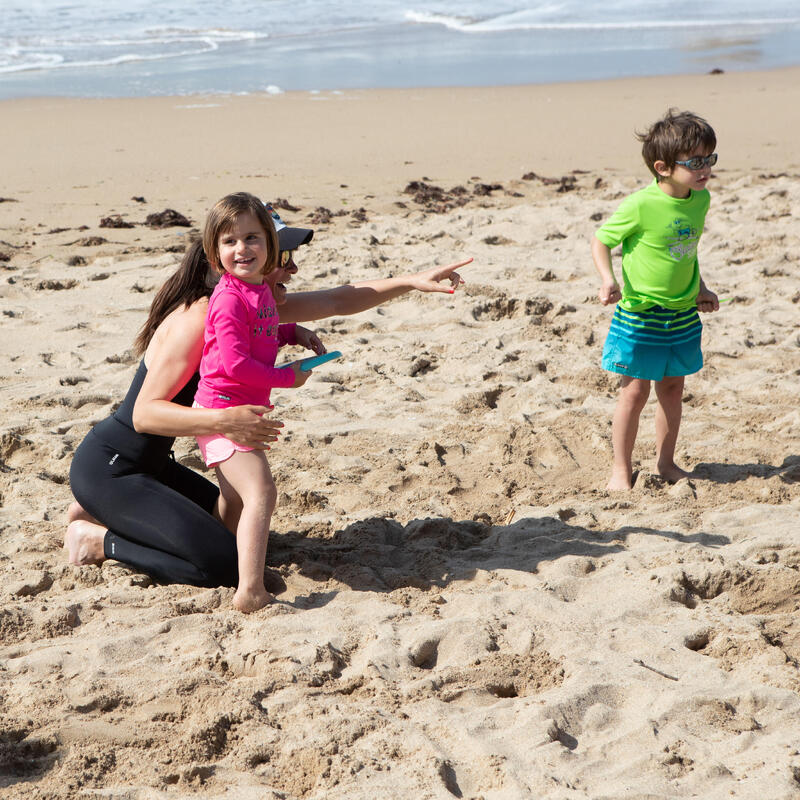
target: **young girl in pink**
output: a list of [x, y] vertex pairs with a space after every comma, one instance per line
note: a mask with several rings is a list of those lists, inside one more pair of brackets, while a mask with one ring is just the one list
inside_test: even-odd
[[[296, 388], [305, 382], [310, 374], [295, 367], [275, 368], [276, 353], [283, 344], [300, 344], [318, 353], [325, 352], [320, 340], [310, 331], [294, 324], [280, 325], [270, 277], [279, 264], [278, 239], [270, 215], [258, 198], [246, 193], [236, 193], [221, 199], [209, 213], [202, 238], [208, 261], [222, 275], [209, 300], [195, 405], [206, 408], [221, 408], [249, 404], [268, 406], [271, 387]], [[220, 488], [219, 514], [226, 527], [236, 533], [239, 577], [233, 605], [245, 614], [260, 609], [274, 599], [265, 589], [263, 579], [270, 522], [278, 493], [264, 451], [248, 448], [220, 435], [196, 437], [206, 465], [215, 467]]]

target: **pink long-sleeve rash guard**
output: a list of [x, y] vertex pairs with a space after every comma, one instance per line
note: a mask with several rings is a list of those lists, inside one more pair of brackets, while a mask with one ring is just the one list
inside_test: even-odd
[[201, 377], [195, 399], [202, 407], [219, 408], [245, 404], [269, 405], [271, 387], [291, 387], [295, 379], [292, 369], [274, 367], [279, 347], [286, 343], [294, 344], [294, 325], [280, 325], [275, 301], [268, 284], [249, 284], [226, 272], [221, 278], [210, 298], [206, 320], [203, 351], [199, 369]]

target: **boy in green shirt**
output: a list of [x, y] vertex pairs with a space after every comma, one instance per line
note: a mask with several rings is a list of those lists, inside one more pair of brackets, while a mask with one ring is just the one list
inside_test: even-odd
[[[622, 375], [619, 396], [612, 423], [613, 465], [608, 490], [629, 490], [632, 486], [632, 455], [640, 417], [654, 380], [657, 400], [656, 423], [656, 473], [672, 483], [689, 475], [673, 462], [681, 416], [684, 378], [702, 368], [701, 336], [702, 326], [697, 312], [718, 311], [718, 297], [706, 287], [700, 275], [696, 251], [710, 201], [706, 186], [716, 159], [716, 134], [707, 122], [693, 113], [672, 109], [640, 138], [643, 158], [655, 179], [649, 186], [627, 197], [608, 221], [597, 231], [591, 246], [592, 256], [602, 281], [598, 296], [603, 305], [617, 303], [604, 349], [602, 368]], [[617, 283], [611, 265], [611, 249], [622, 243], [622, 290]]]

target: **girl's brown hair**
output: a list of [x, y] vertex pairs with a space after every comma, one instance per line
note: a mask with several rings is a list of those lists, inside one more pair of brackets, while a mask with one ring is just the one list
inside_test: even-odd
[[267, 261], [265, 267], [265, 274], [276, 268], [279, 256], [278, 238], [271, 217], [259, 199], [250, 194], [242, 192], [225, 196], [212, 208], [207, 217], [202, 238], [191, 242], [178, 268], [159, 290], [151, 305], [148, 317], [134, 341], [134, 350], [139, 356], [145, 351], [157, 328], [170, 313], [181, 306], [187, 308], [199, 299], [210, 296], [216, 281], [214, 273], [220, 270], [217, 243], [220, 236], [234, 225], [239, 215], [251, 212], [258, 220], [264, 230], [267, 240]]
[[221, 271], [218, 252], [218, 242], [220, 237], [234, 226], [238, 217], [249, 212], [257, 219], [264, 231], [267, 241], [267, 259], [264, 270], [266, 275], [277, 267], [279, 255], [279, 245], [273, 222], [263, 203], [253, 195], [245, 192], [240, 192], [225, 196], [215, 204], [207, 216], [203, 234], [203, 246], [209, 262], [214, 269]]

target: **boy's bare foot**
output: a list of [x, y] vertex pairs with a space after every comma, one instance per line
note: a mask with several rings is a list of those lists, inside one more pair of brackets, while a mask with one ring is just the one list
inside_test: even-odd
[[64, 542], [64, 547], [68, 552], [68, 559], [70, 564], [77, 565], [100, 564], [105, 560], [104, 548], [105, 528], [92, 522], [79, 518], [69, 524]]
[[673, 484], [683, 479], [691, 477], [691, 474], [680, 468], [673, 462], [663, 467], [657, 465], [657, 474], [669, 483]]
[[276, 599], [268, 592], [263, 587], [251, 589], [246, 589], [239, 587], [233, 597], [233, 606], [243, 613], [251, 613], [260, 609], [273, 602]]
[[612, 473], [606, 488], [609, 491], [628, 491], [632, 489], [633, 482], [631, 473], [625, 469], [612, 469]]
[[102, 524], [98, 520], [89, 514], [77, 501], [73, 501], [70, 505], [67, 513], [68, 523], [71, 523], [77, 520], [83, 520], [98, 525]]

